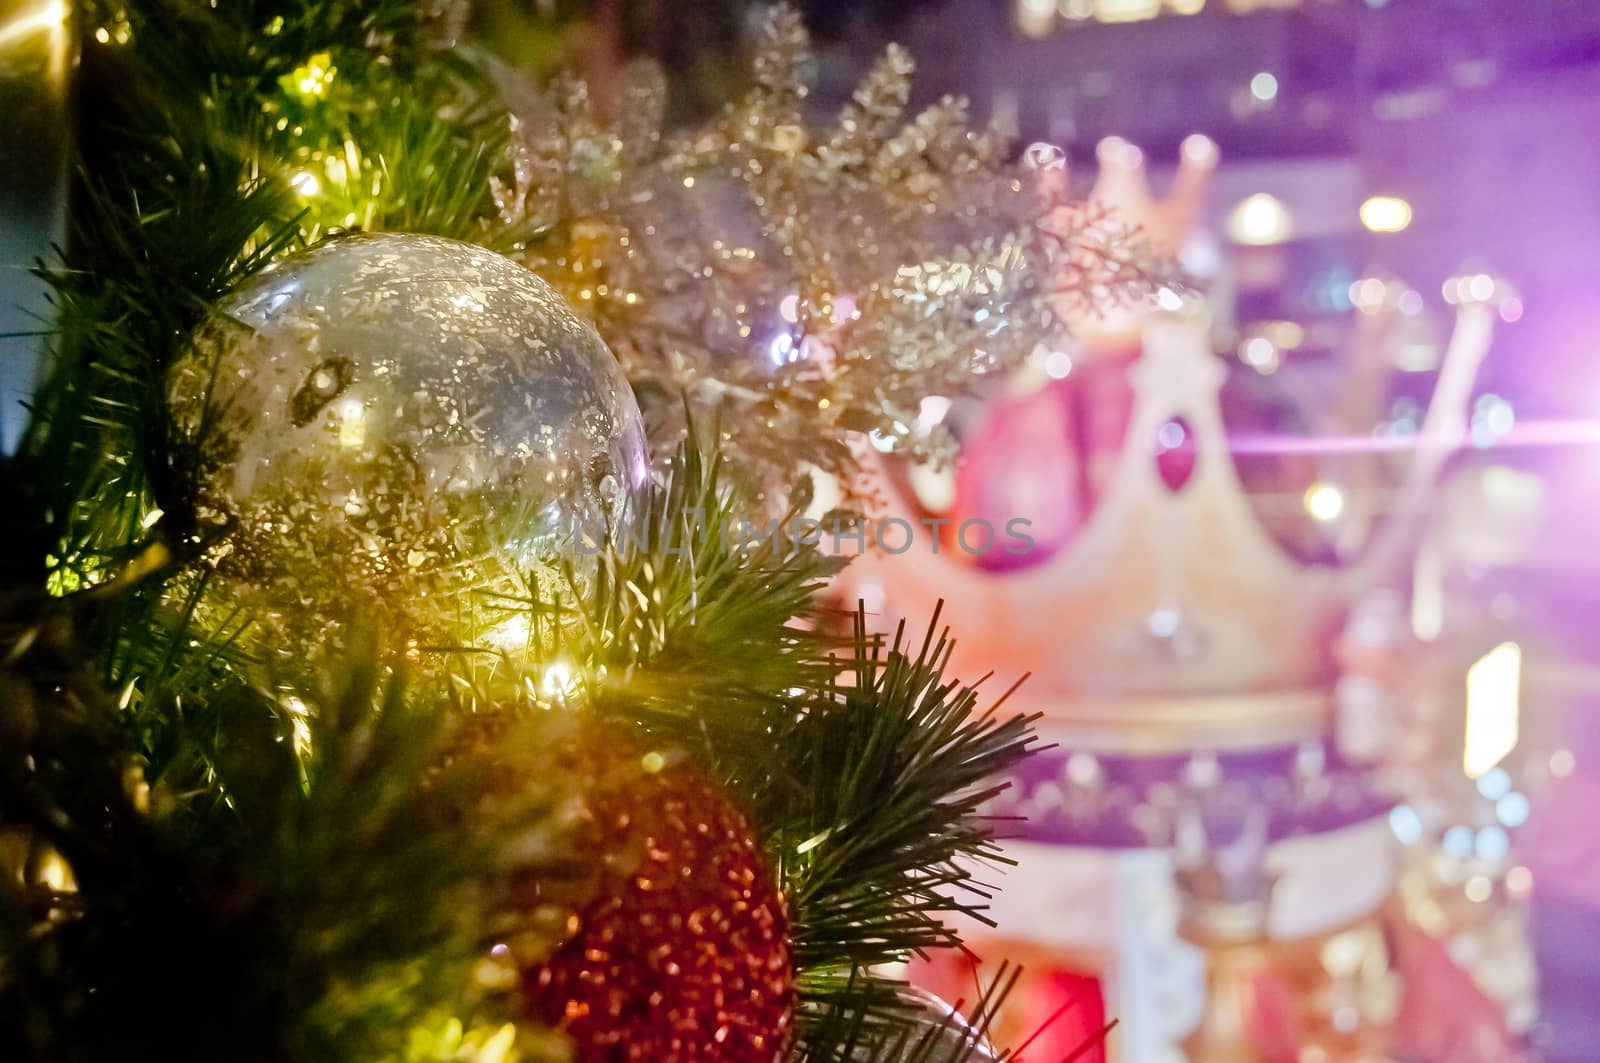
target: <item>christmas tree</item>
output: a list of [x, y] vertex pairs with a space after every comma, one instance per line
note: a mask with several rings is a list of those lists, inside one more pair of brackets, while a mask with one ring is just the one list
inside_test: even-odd
[[1138, 250], [1102, 218], [1040, 197], [996, 130], [974, 131], [955, 99], [907, 119], [909, 57], [891, 49], [833, 125], [815, 126], [804, 110], [807, 39], [793, 13], [775, 12], [751, 62], [751, 90], [707, 123], [663, 131], [660, 74], [629, 67], [607, 116], [573, 79], [539, 87], [458, 40], [462, 12], [406, 0], [90, 3], [75, 16], [82, 49], [70, 235], [60, 261], [39, 265], [55, 293], [48, 366], [20, 449], [5, 465], [12, 529], [0, 594], [0, 1053], [6, 1060], [992, 1059], [982, 1020], [1004, 979], [973, 1003], [970, 1027], [896, 978], [896, 963], [960, 940], [952, 917], [982, 915], [997, 831], [982, 809], [1032, 742], [1028, 720], [1003, 713], [1004, 697], [944, 674], [950, 641], [934, 615], [925, 632], [875, 632], [870, 616], [822, 597], [866, 519], [852, 455], [862, 440], [931, 457], [949, 442], [916, 425], [922, 399], [965, 392], [1029, 354], [1064, 298], [1118, 299], [1147, 283]]

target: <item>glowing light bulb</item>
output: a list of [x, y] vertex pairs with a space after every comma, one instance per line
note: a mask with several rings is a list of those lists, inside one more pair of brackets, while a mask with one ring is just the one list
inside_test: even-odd
[[336, 74], [336, 70], [332, 63], [330, 54], [326, 52], [315, 53], [304, 65], [296, 68], [291, 76], [295, 86], [302, 95], [311, 96], [319, 96], [324, 93]]
[[1362, 203], [1359, 210], [1360, 219], [1364, 227], [1375, 233], [1393, 233], [1402, 231], [1408, 227], [1414, 214], [1409, 203], [1401, 198], [1392, 196], [1375, 196], [1369, 198]]
[[1126, 22], [1139, 21], [1155, 17], [1160, 13], [1160, 0], [1098, 0], [1096, 7], [1096, 17], [1101, 22]]
[[547, 698], [554, 700], [562, 699], [573, 686], [573, 675], [571, 667], [564, 662], [558, 661], [546, 667], [540, 682], [540, 691]]
[[1344, 510], [1344, 497], [1339, 488], [1333, 485], [1319, 483], [1311, 486], [1306, 492], [1304, 498], [1305, 509], [1315, 520], [1325, 523], [1337, 520]]
[[1289, 238], [1293, 230], [1292, 215], [1280, 199], [1267, 193], [1257, 193], [1246, 198], [1237, 205], [1228, 220], [1227, 229], [1230, 237], [1240, 244], [1255, 246], [1265, 246], [1283, 242]]

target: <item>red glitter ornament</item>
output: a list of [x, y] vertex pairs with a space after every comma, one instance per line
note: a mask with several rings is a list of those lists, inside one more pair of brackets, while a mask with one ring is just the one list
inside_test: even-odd
[[583, 726], [565, 752], [584, 791], [579, 852], [595, 852], [598, 865], [590, 900], [574, 913], [571, 936], [540, 965], [524, 973], [524, 993], [532, 1015], [568, 1034], [582, 1063], [622, 1061], [765, 1063], [783, 1058], [790, 1043], [794, 997], [785, 905], [748, 820], [722, 790], [690, 765], [639, 748], [608, 729]]

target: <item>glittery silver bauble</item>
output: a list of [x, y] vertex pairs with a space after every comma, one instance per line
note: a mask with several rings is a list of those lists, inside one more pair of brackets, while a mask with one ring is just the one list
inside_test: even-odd
[[[912, 1030], [900, 1043], [904, 1058], [923, 1063], [993, 1063], [999, 1056], [983, 1031], [973, 1027], [961, 1014], [935, 994], [916, 986], [908, 986], [898, 992], [898, 1008], [901, 1018], [910, 1017]], [[877, 1049], [868, 1046], [857, 1051], [856, 1058], [869, 1059], [882, 1058]]]
[[270, 615], [309, 635], [326, 628], [350, 608], [376, 609], [413, 639], [474, 640], [487, 630], [477, 623], [494, 594], [550, 593], [563, 559], [580, 562], [619, 519], [648, 474], [639, 410], [621, 369], [599, 336], [539, 276], [478, 246], [423, 235], [340, 236], [275, 265], [222, 301], [198, 331], [193, 350], [171, 370], [169, 394], [175, 427], [193, 458], [202, 528], [232, 526], [213, 552], [221, 572], [262, 593]]

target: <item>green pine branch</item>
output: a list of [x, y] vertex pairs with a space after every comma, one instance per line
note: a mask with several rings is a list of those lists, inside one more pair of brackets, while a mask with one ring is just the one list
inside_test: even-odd
[[[241, 0], [210, 8], [183, 0], [136, 0], [86, 9], [82, 153], [66, 267], [50, 274], [58, 303], [51, 365], [19, 458], [6, 469], [32, 555], [5, 568], [0, 607], [0, 861], [15, 843], [70, 866], [74, 890], [0, 876], [0, 1055], [5, 1058], [412, 1059], [458, 1050], [464, 1035], [411, 1030], [450, 1015], [500, 1021], [492, 1000], [476, 995], [484, 931], [506, 915], [493, 904], [509, 853], [526, 853], [563, 793], [552, 778], [492, 814], [476, 812], [482, 763], [452, 745], [460, 710], [499, 701], [504, 679], [532, 679], [532, 700], [578, 700], [693, 754], [753, 812], [792, 907], [802, 1059], [941, 1058], [878, 967], [959, 939], [948, 917], [981, 916], [987, 893], [971, 869], [1001, 859], [981, 806], [1032, 741], [1027, 721], [980, 708], [978, 691], [945, 678], [949, 644], [933, 625], [920, 647], [869, 635], [864, 615], [841, 637], [815, 595], [843, 563], [788, 535], [806, 500], [740, 534], [759, 502], [735, 486], [720, 457], [691, 442], [601, 557], [578, 562], [558, 600], [486, 601], [486, 611], [527, 614], [530, 640], [521, 652], [463, 653], [476, 686], [456, 704], [384, 678], [393, 660], [368, 647], [324, 687], [268, 671], [246, 644], [251, 617], [208, 579], [190, 513], [190, 466], [167, 432], [164, 375], [209, 305], [271, 261], [334, 228], [352, 225], [434, 232], [496, 245], [522, 236], [491, 226], [490, 177], [505, 164], [505, 120], [474, 68], [432, 44], [411, 0]], [[519, 873], [556, 876], [573, 854], [546, 837], [550, 866], [521, 864]], [[502, 740], [537, 765], [539, 742], [516, 729]], [[577, 684], [547, 683], [570, 668]]]
[[834, 689], [809, 707], [789, 743], [791, 768], [805, 781], [803, 802], [778, 820], [785, 827], [774, 843], [782, 880], [793, 904], [795, 953], [804, 997], [826, 1015], [834, 1009], [851, 1010], [859, 985], [874, 983], [872, 969], [961, 942], [948, 918], [956, 915], [984, 922], [989, 890], [974, 874], [985, 864], [1007, 864], [996, 843], [996, 824], [982, 815], [983, 805], [1003, 788], [1005, 773], [1029, 752], [1033, 739], [1030, 717], [998, 715], [1003, 698], [980, 710], [978, 689], [944, 678], [951, 644], [935, 616], [914, 655], [902, 627], [888, 646], [869, 631], [864, 613], [857, 614], [854, 656]]
[[[475, 975], [491, 932], [522, 939], [542, 932], [523, 914], [503, 907], [511, 875], [553, 874], [529, 853], [559, 853], [561, 784], [552, 777], [507, 797], [474, 749], [461, 753], [450, 714], [409, 704], [369, 650], [355, 657], [320, 691], [269, 696], [238, 686], [214, 692], [207, 719], [189, 721], [161, 783], [150, 787], [115, 704], [100, 696], [62, 629], [7, 628], [7, 668], [0, 676], [0, 826], [72, 870], [66, 887], [26, 878], [0, 880], [0, 1054], [9, 1059], [332, 1060], [395, 1058], [410, 1030], [439, 1015], [515, 1022], [516, 1003], [487, 992]], [[496, 755], [528, 754], [528, 736], [508, 734]], [[218, 729], [220, 742], [191, 733], [197, 727]], [[536, 1047], [540, 1035], [530, 1029], [521, 1040]]]

